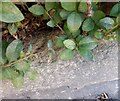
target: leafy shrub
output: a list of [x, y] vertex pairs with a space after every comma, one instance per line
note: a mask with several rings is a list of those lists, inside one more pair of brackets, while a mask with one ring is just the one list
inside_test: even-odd
[[[57, 37], [55, 41], [55, 45], [59, 48], [64, 47], [64, 50], [59, 54], [59, 58], [63, 60], [65, 60], [72, 59], [75, 55], [76, 52], [86, 59], [87, 60], [93, 61], [94, 57], [92, 51], [98, 44], [101, 40], [116, 40], [117, 38], [117, 34], [112, 33], [113, 31], [118, 32], [120, 27], [120, 2], [116, 3], [111, 10], [109, 16], [106, 16], [106, 15], [103, 11], [99, 9], [98, 5], [101, 3], [97, 2], [93, 2], [90, 4], [84, 0], [80, 2], [75, 2], [75, 0], [71, 0], [70, 2], [64, 2], [64, 0], [60, 0], [60, 2], [53, 2], [37, 3], [28, 8], [28, 12], [29, 11], [36, 17], [42, 16], [42, 20], [46, 20], [49, 21], [45, 24], [50, 27], [58, 27], [61, 31], [62, 34]], [[18, 87], [23, 83], [23, 78], [26, 73], [32, 80], [36, 76], [32, 75], [37, 73], [36, 72], [30, 69], [30, 64], [31, 62], [29, 58], [25, 59], [23, 58], [28, 56], [23, 52], [23, 48], [22, 43], [18, 38], [11, 43], [10, 44], [2, 42], [0, 44], [2, 48], [0, 55], [0, 63], [1, 67], [8, 67], [0, 69], [0, 76], [3, 75], [1, 79], [10, 79], [15, 86]], [[16, 38], [14, 35], [15, 35], [17, 31], [21, 24], [20, 21], [21, 21], [25, 18], [24, 17], [20, 10], [11, 2], [1, 2], [0, 4], [2, 13], [0, 13], [0, 21], [7, 23], [9, 23], [8, 26], [9, 33]], [[53, 53], [51, 54], [55, 54], [55, 52], [53, 48], [53, 44], [52, 40], [48, 40], [48, 49]], [[63, 28], [61, 28], [60, 24], [63, 24]], [[23, 59], [24, 60], [20, 61], [22, 57]], [[13, 64], [11, 65], [9, 67], [9, 64]]]
[[30, 47], [26, 55], [25, 54], [23, 51], [23, 47], [22, 42], [18, 39], [15, 40], [10, 43], [10, 44], [6, 42], [0, 42], [0, 47], [2, 47], [2, 49], [0, 51], [0, 67], [1, 65], [0, 70], [0, 79], [5, 80], [9, 79], [10, 80], [11, 80], [14, 86], [17, 87], [21, 87], [23, 83], [24, 79], [22, 78], [26, 75], [25, 74], [31, 79], [35, 79], [36, 72], [35, 70], [31, 70], [30, 65], [31, 67], [31, 60], [28, 58], [25, 57], [29, 57], [30, 52], [31, 54], [31, 50]]

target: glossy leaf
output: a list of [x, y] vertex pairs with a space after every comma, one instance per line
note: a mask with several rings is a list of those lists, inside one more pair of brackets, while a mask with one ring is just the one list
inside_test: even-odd
[[97, 41], [95, 39], [88, 36], [80, 40], [79, 45], [90, 43], [93, 43]]
[[[45, 5], [45, 7], [47, 11], [49, 11], [54, 8], [55, 4], [55, 2], [47, 2], [46, 0]], [[49, 1], [50, 0], [48, 0], [48, 1]]]
[[105, 17], [105, 13], [102, 11], [98, 10], [96, 11], [95, 11], [92, 17], [93, 20], [96, 21], [97, 21]]
[[120, 21], [120, 14], [119, 14], [116, 19], [116, 22], [119, 23]]
[[40, 5], [36, 4], [32, 6], [28, 9], [31, 13], [32, 13], [37, 16], [43, 15], [45, 11], [45, 9]]
[[96, 2], [91, 2], [92, 9], [93, 11], [97, 11], [98, 10], [98, 6], [97, 6]]
[[8, 24], [8, 30], [11, 35], [17, 34], [16, 33], [18, 29], [17, 25], [14, 23], [12, 24]]
[[105, 35], [101, 32], [96, 31], [95, 34], [94, 34], [97, 39], [102, 39], [104, 36]]
[[[20, 53], [20, 58], [24, 58], [25, 56], [25, 54], [22, 50]], [[28, 52], [28, 54], [29, 54], [29, 53]]]
[[83, 23], [82, 28], [83, 31], [89, 31], [93, 30], [95, 25], [94, 24], [93, 20], [90, 18], [86, 19]]
[[1, 10], [0, 15], [0, 21], [8, 23], [13, 23], [21, 21], [25, 18], [24, 17], [20, 10], [11, 2], [0, 2], [0, 12]]
[[18, 77], [12, 79], [12, 83], [14, 87], [19, 88], [21, 88], [23, 86], [24, 82], [23, 76], [19, 75]]
[[59, 36], [56, 40], [55, 45], [56, 43], [56, 47], [60, 47], [64, 46], [63, 41]]
[[101, 26], [107, 29], [109, 29], [114, 26], [114, 20], [113, 19], [109, 17], [106, 17], [104, 18], [99, 21]]
[[89, 31], [89, 35], [90, 37], [94, 37], [95, 32], [100, 28], [97, 26], [95, 26], [93, 30]]
[[73, 50], [65, 49], [65, 50], [61, 52], [59, 56], [61, 60], [68, 60], [73, 58], [75, 54], [75, 50]]
[[20, 61], [22, 62], [17, 63], [14, 65], [17, 70], [22, 71], [26, 71], [30, 68], [30, 64], [25, 61]]
[[68, 16], [70, 13], [70, 12], [63, 9], [60, 11], [60, 15], [64, 21], [65, 18], [66, 20]]
[[68, 11], [72, 11], [76, 10], [77, 3], [76, 0], [69, 0], [69, 2], [65, 2], [64, 0], [60, 0], [61, 4], [61, 5], [64, 9]]
[[27, 76], [28, 76], [30, 80], [35, 80], [36, 79], [38, 74], [37, 71], [36, 71], [32, 69], [31, 70], [27, 72]]
[[2, 75], [3, 77], [1, 78], [6, 79], [11, 79], [15, 78], [20, 74], [13, 69], [14, 68], [8, 67], [4, 69], [3, 68]]
[[8, 45], [8, 43], [3, 41], [1, 41], [0, 44], [0, 65], [4, 65], [7, 61], [6, 54], [6, 49]]
[[81, 2], [86, 0], [82, 0], [79, 4], [78, 8], [79, 12], [83, 12], [83, 13], [87, 12], [88, 8], [87, 2]]
[[117, 17], [120, 13], [120, 2], [116, 4], [112, 7], [112, 8], [110, 12], [110, 16], [114, 16]]
[[47, 46], [48, 48], [52, 48], [53, 47], [53, 43], [52, 40], [48, 40]]
[[81, 31], [79, 30], [76, 32], [72, 33], [72, 35], [74, 38], [78, 36], [79, 34], [80, 36]]
[[94, 60], [93, 55], [91, 51], [91, 50], [86, 49], [82, 48], [77, 49], [79, 50], [79, 52], [80, 56], [81, 56], [90, 61], [93, 61]]
[[58, 37], [57, 38], [55, 42], [56, 47], [60, 47], [64, 46], [63, 41], [69, 37], [66, 35], [61, 35]]
[[53, 20], [55, 24], [57, 24], [61, 22], [61, 18], [58, 12], [56, 12], [53, 17]]
[[59, 38], [64, 41], [64, 40], [68, 38], [68, 36], [64, 34], [65, 35], [60, 35]]
[[76, 45], [74, 41], [70, 39], [68, 39], [63, 42], [66, 48], [67, 48], [71, 50], [75, 49], [76, 47]]
[[66, 34], [69, 35], [70, 35], [71, 32], [70, 31], [67, 26], [67, 23], [65, 21], [63, 28]]
[[97, 41], [93, 38], [89, 37], [84, 37], [86, 38], [81, 39], [79, 43], [79, 46], [85, 49], [89, 49], [90, 50], [94, 49], [97, 45]]
[[78, 30], [80, 27], [83, 21], [83, 17], [78, 13], [77, 12], [73, 12], [68, 16], [67, 21], [67, 26], [70, 31], [70, 32], [74, 32], [78, 31]]
[[56, 26], [52, 20], [51, 20], [47, 22], [47, 26], [51, 27], [55, 27]]
[[6, 52], [6, 56], [10, 63], [11, 62], [12, 62], [16, 60], [20, 57], [20, 53], [23, 47], [22, 46], [22, 42], [18, 39], [15, 40], [9, 44], [9, 46], [7, 48]]
[[80, 40], [84, 37], [81, 35], [80, 35], [78, 36], [77, 36], [76, 40], [79, 44]]

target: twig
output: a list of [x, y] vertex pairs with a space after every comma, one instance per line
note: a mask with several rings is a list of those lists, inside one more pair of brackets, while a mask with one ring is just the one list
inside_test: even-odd
[[[65, 33], [63, 29], [56, 23], [55, 23], [57, 27], [61, 30], [62, 34], [64, 34]], [[54, 21], [50, 14], [46, 11], [45, 12], [49, 17], [51, 19]]]
[[[63, 29], [56, 23], [55, 23], [57, 27], [61, 30], [62, 34], [64, 34], [65, 33]], [[46, 9], [45, 12], [49, 17], [49, 18], [55, 22], [51, 16], [47, 11]], [[40, 3], [40, 1], [38, 0], [36, 0], [39, 5]]]
[[86, 16], [91, 17], [93, 14], [91, 4], [91, 0], [87, 0], [88, 10], [88, 15]]
[[108, 35], [109, 34], [120, 27], [120, 23], [119, 23], [113, 27], [107, 31], [106, 31], [105, 35]]
[[0, 66], [0, 68], [5, 68], [13, 65], [24, 60], [29, 58], [35, 56], [36, 53], [32, 54], [30, 54], [24, 57], [25, 58], [20, 58], [20, 59], [15, 61], [8, 64], [6, 64], [2, 66]]

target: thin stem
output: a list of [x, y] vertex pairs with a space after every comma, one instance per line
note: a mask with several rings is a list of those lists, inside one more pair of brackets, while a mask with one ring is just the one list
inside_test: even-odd
[[88, 15], [86, 16], [91, 17], [93, 14], [91, 4], [91, 0], [87, 0], [88, 10]]
[[24, 60], [29, 58], [35, 56], [36, 52], [35, 54], [30, 54], [26, 56], [25, 57], [15, 61], [8, 64], [6, 64], [2, 66], [0, 66], [0, 68], [5, 68], [13, 65]]
[[120, 23], [119, 23], [113, 27], [107, 31], [106, 31], [105, 35], [107, 35], [116, 30], [120, 27]]
[[[63, 29], [56, 23], [56, 25], [61, 31], [63, 35], [65, 33]], [[50, 14], [46, 11], [45, 12], [49, 17], [51, 19], [54, 21]]]

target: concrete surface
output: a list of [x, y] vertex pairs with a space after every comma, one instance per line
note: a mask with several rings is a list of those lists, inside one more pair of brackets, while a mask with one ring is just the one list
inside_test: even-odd
[[69, 61], [61, 61], [59, 60], [53, 63], [40, 63], [39, 59], [36, 59], [33, 63], [33, 67], [37, 69], [39, 73], [39, 77], [34, 81], [30, 81], [29, 79], [25, 78], [25, 84], [23, 88], [19, 90], [12, 87], [12, 84], [8, 81], [4, 81], [2, 84], [2, 90], [0, 86], [0, 90], [2, 93], [3, 98], [10, 99], [10, 98], [25, 99], [83, 99], [81, 98], [88, 99], [94, 99], [100, 94], [104, 92], [107, 92], [110, 98], [118, 98], [118, 50], [118, 46], [116, 42], [108, 42], [110, 43], [106, 43], [106, 45], [100, 45], [94, 50], [95, 60], [94, 62], [85, 61], [85, 60], [81, 58], [80, 58], [77, 54], [75, 58]]

